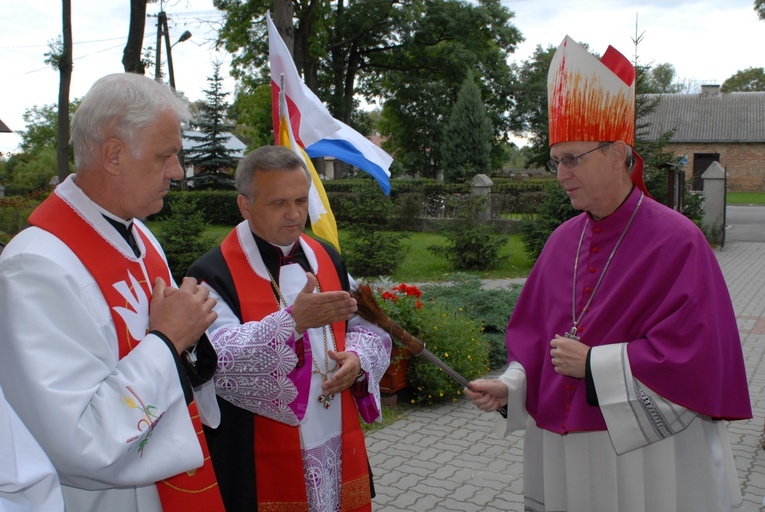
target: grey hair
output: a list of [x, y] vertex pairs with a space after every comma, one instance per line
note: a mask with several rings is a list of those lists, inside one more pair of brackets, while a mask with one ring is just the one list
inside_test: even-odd
[[310, 183], [311, 177], [304, 161], [289, 148], [282, 146], [263, 146], [247, 154], [237, 165], [235, 176], [236, 185], [238, 193], [252, 200], [252, 185], [255, 174], [260, 171], [291, 171], [303, 169]]
[[[626, 144], [627, 150], [626, 149], [625, 165], [628, 170], [631, 170], [635, 162], [635, 158], [633, 153], [633, 149], [631, 145]], [[600, 144], [608, 144], [599, 149], [604, 152], [612, 143], [612, 141], [601, 141]]]
[[[192, 118], [188, 108], [183, 100], [179, 98], [169, 86], [161, 84], [145, 76], [132, 73], [115, 73], [103, 77], [96, 81], [85, 96], [72, 118], [71, 139], [75, 157], [75, 164], [78, 170], [86, 169], [97, 161], [100, 146], [107, 136], [114, 136], [122, 140], [128, 145], [131, 155], [135, 158], [141, 157], [141, 149], [138, 143], [142, 130], [156, 121], [160, 112], [169, 111], [175, 114], [182, 123]], [[107, 131], [113, 122], [114, 133], [110, 135]]]

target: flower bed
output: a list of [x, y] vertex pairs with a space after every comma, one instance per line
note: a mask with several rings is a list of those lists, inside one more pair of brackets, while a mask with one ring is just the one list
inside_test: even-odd
[[[482, 376], [489, 371], [489, 345], [484, 338], [481, 324], [468, 317], [460, 308], [451, 308], [439, 302], [437, 295], [423, 302], [421, 288], [403, 283], [391, 287], [383, 283], [375, 288], [379, 304], [388, 315], [405, 329], [425, 343], [430, 351], [469, 380]], [[411, 393], [411, 402], [428, 404], [457, 399], [462, 393], [463, 386], [454, 380], [438, 367], [425, 359], [410, 356], [406, 365], [406, 385], [397, 389], [407, 388]], [[385, 378], [400, 379], [403, 355], [398, 354], [392, 358], [391, 368]]]

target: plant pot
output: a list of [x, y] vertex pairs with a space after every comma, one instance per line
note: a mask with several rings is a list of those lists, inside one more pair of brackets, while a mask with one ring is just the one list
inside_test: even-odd
[[393, 394], [407, 386], [406, 374], [409, 364], [409, 351], [394, 344], [391, 351], [391, 361], [390, 365], [383, 376], [380, 382], [380, 391], [384, 394]]

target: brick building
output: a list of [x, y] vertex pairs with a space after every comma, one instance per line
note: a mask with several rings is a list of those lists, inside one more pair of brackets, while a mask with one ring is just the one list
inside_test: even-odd
[[[765, 191], [765, 92], [747, 92], [721, 93], [718, 85], [702, 86], [701, 94], [662, 94], [657, 108], [643, 120], [651, 124], [643, 138], [654, 140], [667, 131], [675, 129], [675, 133], [667, 147], [678, 157], [685, 155], [688, 159], [685, 166], [686, 178], [693, 181], [693, 189], [701, 189], [700, 177], [713, 161], [719, 162], [728, 173], [728, 191]], [[659, 95], [648, 95], [649, 99]]]

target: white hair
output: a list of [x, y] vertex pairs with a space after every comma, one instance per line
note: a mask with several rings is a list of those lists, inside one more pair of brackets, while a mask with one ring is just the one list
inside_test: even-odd
[[[181, 122], [188, 121], [191, 116], [188, 107], [174, 92], [170, 87], [159, 83], [145, 76], [132, 73], [117, 73], [103, 77], [95, 82], [84, 98], [72, 118], [71, 137], [77, 170], [82, 170], [94, 165], [97, 160], [100, 146], [104, 141], [106, 136], [116, 136], [128, 145], [131, 155], [138, 159], [141, 155], [141, 149], [138, 143], [142, 130], [156, 121], [160, 112], [169, 111], [175, 114]], [[106, 133], [111, 124], [114, 130], [113, 134]]]

